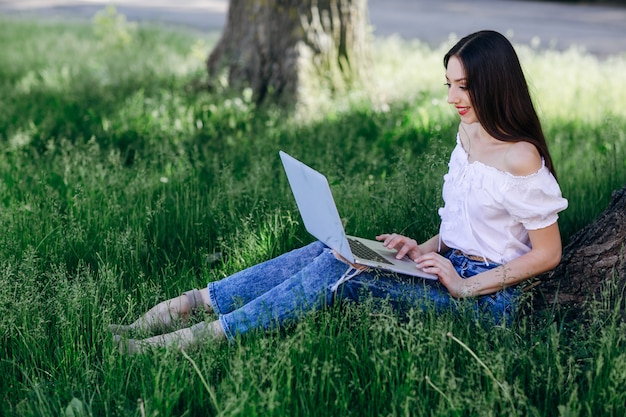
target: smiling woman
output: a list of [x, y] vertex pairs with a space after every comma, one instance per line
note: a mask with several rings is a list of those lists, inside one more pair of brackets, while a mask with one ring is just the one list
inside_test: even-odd
[[[443, 197], [445, 205], [439, 211], [441, 219], [440, 233], [421, 244], [410, 238], [395, 233], [376, 236], [386, 247], [396, 250], [398, 259], [408, 257], [425, 272], [438, 276], [435, 282], [351, 264], [321, 242], [313, 243], [209, 284], [206, 288], [188, 291], [176, 298], [161, 302], [129, 326], [110, 326], [121, 350], [128, 353], [142, 352], [154, 346], [188, 346], [204, 339], [233, 339], [254, 329], [268, 329], [300, 319], [305, 312], [318, 310], [343, 299], [362, 301], [363, 296], [389, 300], [401, 313], [411, 308], [458, 311], [458, 299], [465, 299], [475, 314], [489, 324], [508, 324], [514, 317], [520, 293], [519, 283], [557, 266], [561, 255], [561, 240], [557, 223], [558, 213], [568, 207], [552, 171], [551, 159], [514, 49], [505, 37], [494, 31], [482, 31], [463, 38], [444, 57], [449, 90], [448, 101], [458, 109], [461, 120], [456, 147], [451, 155], [448, 173], [444, 176]], [[194, 310], [217, 314], [217, 319], [209, 323], [203, 322], [173, 332], [139, 340], [123, 337], [132, 331], [141, 334], [157, 329], [172, 329], [179, 318], [184, 322]]]
[[[485, 34], [494, 32], [479, 32], [465, 38], [452, 48], [444, 58], [449, 88], [448, 102], [455, 105], [461, 117], [462, 126], [479, 122], [488, 136], [502, 142], [513, 143], [526, 142], [534, 145], [550, 171], [555, 175], [553, 165], [540, 122], [536, 113], [520, 63], [514, 48], [504, 36], [489, 36]], [[450, 78], [454, 79], [452, 84]]]

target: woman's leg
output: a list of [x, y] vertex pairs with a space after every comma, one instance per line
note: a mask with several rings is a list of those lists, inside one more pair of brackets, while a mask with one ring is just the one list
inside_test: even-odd
[[209, 283], [207, 287], [211, 306], [216, 314], [226, 314], [248, 303], [281, 284], [303, 269], [321, 254], [328, 249], [323, 243], [317, 241], [301, 248], [293, 250], [270, 260], [246, 269], [221, 280]]
[[[306, 266], [292, 276], [258, 297], [225, 314], [218, 309], [211, 296], [212, 304], [219, 315], [222, 331], [230, 341], [237, 335], [244, 334], [253, 329], [266, 329], [278, 327], [289, 321], [296, 320], [307, 312], [319, 309], [332, 303], [335, 298], [359, 301], [363, 296], [389, 300], [394, 306], [405, 310], [409, 307], [432, 308], [439, 311], [455, 308], [456, 302], [444, 286], [437, 281], [428, 280], [383, 272], [373, 269], [363, 271], [340, 286], [336, 294], [331, 291], [333, 284], [351, 267], [337, 259], [327, 247]], [[208, 293], [211, 295], [211, 286]]]
[[[207, 287], [200, 290], [194, 289], [174, 298], [159, 303], [130, 325], [122, 325], [114, 324], [110, 325], [111, 332], [115, 334], [126, 334], [131, 332], [146, 333], [158, 331], [163, 332], [170, 331], [178, 324], [185, 325], [190, 313], [194, 310], [202, 308], [206, 313], [214, 312], [213, 304], [221, 307], [217, 312], [229, 311], [235, 308], [236, 303], [245, 303], [255, 298], [279, 284], [309, 263], [326, 248], [321, 242], [314, 242], [302, 248], [291, 251], [278, 257], [246, 269], [222, 280], [211, 283]], [[212, 289], [212, 295], [209, 295], [208, 287]]]
[[131, 332], [144, 333], [157, 332], [165, 332], [169, 331], [175, 327], [185, 326], [190, 315], [193, 311], [201, 309], [208, 313], [212, 312], [207, 289], [203, 288], [201, 291], [196, 289], [183, 293], [182, 295], [162, 302], [153, 307], [133, 323], [129, 325], [122, 325], [114, 324], [110, 325], [111, 332], [115, 334], [126, 334]]
[[[319, 309], [332, 303], [333, 299], [332, 286], [350, 267], [346, 264], [336, 259], [329, 249], [325, 248], [321, 253], [312, 260], [303, 268], [271, 289], [236, 309], [225, 313], [216, 308], [221, 326], [226, 337], [231, 340], [237, 335], [243, 334], [253, 329], [266, 329], [279, 327], [289, 321], [295, 321], [307, 312]], [[263, 279], [266, 277], [259, 277], [256, 279]], [[211, 295], [211, 287], [208, 291]]]
[[[388, 300], [396, 310], [404, 311], [409, 308], [428, 309], [436, 312], [451, 311], [458, 311], [463, 305], [463, 311], [474, 315], [486, 324], [510, 324], [515, 313], [519, 296], [519, 290], [514, 287], [510, 287], [492, 294], [461, 300], [454, 299], [445, 287], [437, 281], [428, 280], [400, 275], [379, 272], [372, 274], [361, 274], [345, 283], [337, 293], [343, 297], [357, 300], [364, 295]], [[482, 261], [470, 260], [464, 256], [451, 253], [446, 255], [462, 278], [467, 278], [499, 266], [495, 263], [486, 264]]]
[[369, 298], [384, 300], [390, 304], [396, 311], [405, 312], [410, 308], [417, 308], [422, 310], [431, 309], [435, 311], [443, 311], [454, 307], [455, 301], [446, 288], [437, 281], [374, 270], [370, 270], [353, 278], [340, 287], [336, 295], [343, 299], [358, 301]]

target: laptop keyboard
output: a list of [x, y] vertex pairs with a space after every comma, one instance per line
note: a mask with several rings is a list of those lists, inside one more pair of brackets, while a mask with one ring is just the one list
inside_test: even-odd
[[352, 239], [348, 238], [349, 245], [354, 256], [365, 259], [381, 263], [389, 264], [393, 264], [387, 260], [376, 252], [359, 241]]

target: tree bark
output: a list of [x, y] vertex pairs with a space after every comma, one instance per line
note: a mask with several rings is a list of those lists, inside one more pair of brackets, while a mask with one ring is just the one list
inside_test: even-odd
[[210, 84], [215, 85], [222, 77], [229, 88], [239, 89], [250, 88], [257, 104], [269, 98], [279, 102], [290, 103], [298, 102], [322, 87], [335, 91], [342, 91], [362, 79], [369, 59], [369, 20], [366, 0], [231, 0], [226, 25], [219, 41], [207, 59], [207, 66]]
[[613, 193], [611, 202], [604, 212], [591, 224], [572, 236], [570, 242], [564, 249], [561, 263], [552, 271], [540, 277], [540, 284], [533, 300], [535, 308], [542, 309], [556, 305], [573, 308], [579, 310], [584, 306], [587, 301], [600, 300], [600, 296], [608, 290], [618, 290], [618, 294], [612, 293], [614, 298], [611, 302], [617, 301], [617, 296], [622, 295], [626, 284], [626, 263], [625, 256], [626, 234], [626, 185], [622, 189]]

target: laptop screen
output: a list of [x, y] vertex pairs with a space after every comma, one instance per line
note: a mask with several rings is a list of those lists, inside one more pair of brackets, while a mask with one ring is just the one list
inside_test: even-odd
[[313, 236], [341, 255], [350, 262], [354, 262], [354, 258], [350, 249], [341, 220], [339, 215], [327, 180], [325, 176], [284, 152], [280, 151], [279, 153], [291, 188], [306, 229]]

